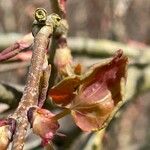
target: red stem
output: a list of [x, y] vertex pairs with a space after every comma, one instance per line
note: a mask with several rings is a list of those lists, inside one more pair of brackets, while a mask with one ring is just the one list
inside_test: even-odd
[[7, 48], [0, 53], [0, 62], [7, 60], [17, 55], [19, 52], [24, 50], [28, 48], [29, 47], [31, 46], [27, 43], [25, 43], [25, 46], [22, 46], [23, 43], [16, 43], [18, 42], [15, 43], [11, 46]]

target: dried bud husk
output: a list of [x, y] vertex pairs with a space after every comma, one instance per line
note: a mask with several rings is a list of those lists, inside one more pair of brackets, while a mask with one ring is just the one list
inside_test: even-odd
[[73, 74], [73, 70], [71, 64], [72, 66], [72, 58], [70, 50], [68, 47], [64, 46], [65, 47], [61, 47], [57, 49], [56, 50], [56, 51], [54, 59], [54, 63], [57, 68], [59, 73], [62, 75], [66, 76], [71, 75]]

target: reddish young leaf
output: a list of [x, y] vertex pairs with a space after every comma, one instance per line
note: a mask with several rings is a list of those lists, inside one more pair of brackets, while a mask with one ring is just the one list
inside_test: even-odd
[[47, 110], [36, 107], [31, 107], [29, 110], [27, 115], [28, 117], [29, 122], [30, 122], [34, 133], [38, 135], [42, 138], [42, 145], [44, 146], [48, 144], [53, 138], [56, 133], [56, 132], [59, 127], [58, 121], [55, 119], [54, 118], [55, 115], [49, 111]]
[[74, 93], [79, 85], [80, 83], [80, 78], [78, 77], [70, 77], [66, 78], [59, 83], [59, 84], [55, 86], [51, 89], [50, 88], [49, 95], [56, 104], [60, 104], [64, 106], [70, 103], [74, 98], [76, 94]]
[[122, 100], [122, 92], [121, 87], [122, 83], [121, 82], [125, 81], [126, 77], [126, 71], [127, 59], [128, 58], [123, 55], [122, 51], [118, 51], [117, 53], [112, 60], [106, 62], [102, 64], [98, 64], [92, 67], [88, 73], [86, 74], [82, 80], [82, 84], [79, 88], [78, 96], [76, 96], [72, 102], [71, 106], [72, 110], [72, 114], [74, 118], [76, 123], [82, 130], [87, 131], [95, 130], [100, 129], [105, 122], [109, 117], [109, 116], [114, 109], [117, 104]]

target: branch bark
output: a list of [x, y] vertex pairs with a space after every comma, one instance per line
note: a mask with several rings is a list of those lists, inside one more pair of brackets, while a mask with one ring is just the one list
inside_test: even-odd
[[50, 52], [49, 63], [51, 63], [52, 67], [52, 69], [51, 67], [53, 73], [51, 75], [49, 83], [49, 87], [52, 87], [53, 86], [58, 74], [57, 71], [58, 68], [57, 67], [54, 63], [54, 61], [57, 49], [58, 49], [58, 46], [60, 42], [59, 41], [61, 40], [59, 40], [62, 36], [67, 34], [68, 29], [68, 25], [66, 19], [65, 21], [66, 17], [66, 7], [65, 9], [66, 4], [66, 0], [50, 0], [51, 7], [53, 12], [59, 14], [59, 17], [60, 15], [62, 19], [63, 18], [61, 21], [61, 25], [56, 29], [55, 34], [52, 39], [52, 43], [50, 48], [51, 50]]
[[43, 64], [47, 46], [48, 46], [49, 41], [49, 37], [50, 37], [53, 31], [53, 27], [51, 26], [43, 26], [36, 36], [34, 42], [33, 53], [31, 61], [31, 65], [29, 69], [28, 78], [27, 76], [27, 81], [23, 95], [19, 104], [19, 106], [15, 112], [11, 117], [15, 119], [16, 119], [17, 123], [16, 131], [13, 139], [12, 148], [14, 150], [22, 150], [24, 145], [24, 142], [27, 130], [28, 124], [27, 115], [26, 117], [27, 111], [30, 106], [37, 105], [38, 101], [39, 89], [39, 84], [42, 71]]

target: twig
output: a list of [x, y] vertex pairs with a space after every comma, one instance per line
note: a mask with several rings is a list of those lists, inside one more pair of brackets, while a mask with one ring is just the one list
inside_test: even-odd
[[20, 51], [24, 50], [30, 46], [24, 47], [26, 48], [20, 47], [20, 44], [19, 43], [15, 43], [14, 45], [8, 48], [1, 53], [0, 54], [0, 62], [7, 60], [17, 55]]
[[32, 39], [28, 38], [29, 36], [30, 38], [30, 34], [25, 36], [24, 36], [22, 40], [19, 41], [14, 43], [14, 44], [7, 48], [3, 50], [0, 54], [0, 60], [1, 62], [11, 58], [18, 54], [19, 52], [25, 50], [31, 46]]
[[[105, 57], [112, 56], [115, 52], [117, 50], [121, 48], [125, 54], [129, 57], [134, 59], [139, 63], [149, 63], [150, 61], [150, 48], [149, 46], [141, 47], [130, 46], [130, 45], [122, 43], [109, 40], [99, 39], [98, 40], [94, 39], [77, 37], [69, 37], [71, 38], [67, 38], [68, 44], [68, 45], [72, 51], [74, 53], [81, 56], [82, 54], [90, 56], [99, 57]], [[12, 40], [12, 36], [11, 34], [5, 35], [0, 34], [0, 49], [8, 47], [11, 44], [13, 44], [14, 40]], [[26, 35], [31, 44], [33, 41], [33, 36], [30, 34]], [[14, 34], [17, 36], [13, 39], [17, 40], [23, 36], [19, 34]]]
[[72, 58], [70, 49], [68, 48], [67, 39], [68, 25], [66, 18], [66, 4], [67, 0], [57, 0], [53, 1], [50, 1], [52, 5], [52, 10], [55, 12], [60, 13], [63, 19], [61, 21], [61, 25], [63, 26], [58, 27], [56, 31], [56, 37], [53, 41], [55, 50], [54, 63], [54, 64], [57, 69], [57, 70], [61, 76], [64, 75], [69, 75], [69, 71], [71, 75], [72, 74], [72, 70], [71, 66], [72, 62]]
[[8, 53], [9, 52], [19, 48], [19, 43], [15, 42], [17, 43], [15, 43], [1, 52], [0, 55], [0, 56]]
[[[126, 55], [133, 58], [136, 58], [140, 56], [140, 53], [142, 49], [140, 47], [139, 49], [134, 47], [129, 46], [126, 44], [125, 44], [118, 42], [107, 40], [98, 40], [86, 38], [75, 37], [77, 38], [70, 38], [68, 42], [71, 49], [73, 49], [73, 52], [82, 54], [83, 53], [99, 57], [102, 56], [111, 56], [117, 50], [121, 48]], [[146, 48], [145, 49], [146, 51]]]
[[[47, 16], [47, 13], [45, 9], [42, 9], [38, 8], [35, 13], [35, 19], [36, 19], [33, 24], [32, 30], [32, 34], [35, 36], [34, 43], [33, 52], [31, 62], [31, 66], [30, 66], [26, 84], [22, 98], [20, 104], [19, 102], [19, 106], [15, 112], [15, 113], [10, 117], [15, 119], [17, 123], [16, 130], [13, 140], [12, 145], [12, 149], [18, 150], [22, 150], [23, 148], [28, 125], [27, 112], [31, 106], [37, 105], [38, 103], [39, 96], [40, 78], [41, 78], [44, 65], [45, 61], [46, 51], [47, 48], [54, 29], [60, 24], [60, 17], [55, 14], [50, 15], [52, 16]], [[41, 24], [41, 20], [42, 22], [42, 27]]]
[[17, 69], [22, 68], [28, 67], [30, 63], [31, 62], [27, 61], [25, 62], [16, 62], [12, 63], [0, 64], [0, 72], [5, 72]]
[[39, 93], [38, 94], [39, 88], [40, 76], [41, 76], [44, 59], [45, 53], [47, 51], [45, 51], [47, 47], [49, 42], [49, 38], [53, 31], [53, 27], [51, 26], [43, 26], [35, 38], [34, 43], [33, 53], [31, 61], [31, 65], [29, 69], [28, 78], [27, 76], [27, 81], [21, 102], [20, 101], [19, 106], [15, 112], [12, 117], [16, 119], [17, 123], [16, 131], [14, 137], [12, 145], [12, 149], [18, 150], [22, 150], [24, 145], [24, 142], [27, 130], [28, 123], [27, 116], [26, 116], [28, 108], [33, 105], [37, 105], [38, 101], [38, 97]]
[[33, 43], [33, 37], [31, 33], [28, 34], [24, 36], [23, 34], [17, 33], [9, 33], [5, 34], [7, 33], [3, 34], [5, 33], [0, 33], [0, 47], [1, 51], [6, 48], [10, 46], [11, 45], [12, 45], [17, 42], [27, 39], [29, 40], [26, 40], [26, 42]]
[[[54, 85], [55, 81], [55, 80], [57, 77], [57, 70], [55, 65], [54, 64], [54, 60], [55, 54], [59, 44], [59, 41], [58, 43], [60, 36], [61, 38], [62, 34], [66, 34], [68, 30], [68, 25], [66, 21], [64, 25], [64, 21], [63, 21], [64, 19], [61, 20], [61, 25], [59, 26], [55, 32], [55, 34], [52, 39], [51, 48], [50, 46], [51, 51], [50, 52], [49, 63], [51, 63], [52, 67], [52, 69], [51, 67], [53, 73], [51, 75], [49, 83], [50, 83], [49, 86], [50, 87], [52, 87]], [[62, 8], [65, 8], [65, 4], [67, 3], [63, 3], [63, 4], [62, 3], [62, 0], [50, 0], [51, 5], [52, 9], [52, 11], [58, 14], [63, 18], [67, 17], [66, 16], [66, 12], [65, 14], [63, 10], [62, 12]], [[63, 5], [64, 6], [60, 6], [62, 5]]]
[[7, 104], [11, 107], [9, 108], [16, 108], [22, 95], [22, 91], [20, 91], [14, 87], [10, 85], [8, 85], [4, 83], [0, 83], [0, 102]]

